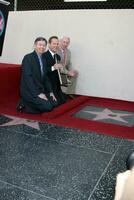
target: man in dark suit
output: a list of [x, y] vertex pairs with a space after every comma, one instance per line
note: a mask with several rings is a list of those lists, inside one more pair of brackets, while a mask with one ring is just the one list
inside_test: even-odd
[[46, 61], [48, 69], [47, 72], [48, 70], [48, 76], [50, 80], [52, 85], [52, 89], [56, 98], [58, 102], [58, 104], [60, 104], [65, 103], [66, 99], [65, 94], [63, 94], [63, 91], [62, 93], [60, 82], [58, 73], [60, 72], [58, 72], [62, 67], [61, 63], [60, 65], [60, 60], [61, 60], [59, 55], [56, 53], [58, 49], [59, 41], [57, 36], [53, 36], [49, 38], [48, 43], [48, 47], [49, 47], [48, 51], [43, 54], [43, 56]]
[[21, 99], [17, 107], [17, 111], [21, 112], [24, 111], [30, 113], [42, 113], [47, 111], [51, 111], [54, 107], [58, 105], [58, 103], [56, 97], [54, 96], [52, 88], [51, 83], [47, 75], [47, 68], [45, 59], [42, 59], [42, 55], [44, 52], [46, 48], [47, 42], [45, 38], [41, 37], [40, 37], [35, 40], [34, 45], [34, 51], [24, 56], [22, 63], [22, 71], [21, 78], [20, 91]]

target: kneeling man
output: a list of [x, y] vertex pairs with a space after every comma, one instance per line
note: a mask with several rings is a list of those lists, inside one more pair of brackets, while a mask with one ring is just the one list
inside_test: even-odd
[[51, 83], [47, 75], [47, 68], [45, 60], [46, 59], [42, 59], [42, 55], [44, 52], [46, 48], [47, 44], [47, 40], [43, 37], [39, 37], [38, 39], [37, 37], [34, 43], [34, 51], [24, 56], [22, 63], [21, 82], [20, 87], [20, 91], [21, 99], [17, 107], [17, 111], [21, 112], [24, 111], [30, 113], [41, 113], [51, 111], [54, 107], [58, 105], [57, 100], [54, 95], [52, 90]]

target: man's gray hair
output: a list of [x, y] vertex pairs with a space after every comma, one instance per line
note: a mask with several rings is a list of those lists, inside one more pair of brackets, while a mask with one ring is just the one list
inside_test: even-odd
[[66, 36], [62, 36], [60, 39], [60, 40], [67, 39], [68, 39], [70, 43], [70, 37]]

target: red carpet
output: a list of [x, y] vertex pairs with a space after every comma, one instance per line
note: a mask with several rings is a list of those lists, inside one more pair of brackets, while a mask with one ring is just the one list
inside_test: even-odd
[[102, 122], [83, 119], [77, 118], [71, 115], [80, 110], [82, 108], [89, 105], [120, 110], [131, 111], [129, 112], [134, 112], [134, 103], [132, 102], [123, 101], [107, 99], [90, 97], [82, 96], [77, 96], [74, 100], [70, 100], [66, 103], [56, 108], [51, 112], [42, 114], [43, 115], [36, 115], [21, 113], [17, 113], [16, 110], [16, 105], [18, 100], [19, 94], [20, 67], [21, 66], [15, 65], [0, 64], [0, 78], [1, 82], [0, 87], [0, 113], [3, 114], [11, 115], [24, 118], [37, 120], [41, 122], [53, 123], [54, 124], [78, 129], [86, 131], [93, 131], [101, 134], [110, 135], [117, 137], [125, 138], [130, 139], [134, 139], [134, 125], [131, 127], [124, 126], [115, 124], [111, 124]]
[[17, 113], [16, 110], [16, 105], [17, 101], [13, 99], [13, 100], [9, 102], [5, 102], [1, 103], [0, 108], [0, 113], [2, 114], [6, 114], [25, 118], [37, 120], [42, 122], [46, 122], [55, 124], [67, 127], [75, 128], [86, 131], [93, 131], [95, 132], [118, 137], [130, 139], [134, 139], [134, 126], [132, 127], [128, 127], [114, 124], [110, 124], [102, 122], [94, 121], [83, 119], [73, 117], [72, 115], [75, 112], [88, 105], [93, 105], [110, 108], [121, 110], [132, 111], [134, 112], [134, 105], [133, 103], [121, 101], [113, 100], [98, 98], [79, 96], [80, 97], [76, 97], [76, 99], [72, 100], [70, 100], [66, 103], [56, 108], [51, 112], [49, 113], [45, 113], [41, 115], [36, 115], [21, 113]]
[[116, 100], [105, 99], [101, 98], [97, 98], [89, 97], [89, 98], [84, 104], [80, 105], [76, 108], [75, 108], [70, 111], [69, 111], [62, 116], [60, 118], [60, 125], [68, 126], [69, 125], [71, 127], [76, 128], [87, 131], [94, 131], [98, 133], [102, 133], [107, 135], [111, 135], [117, 137], [125, 138], [130, 139], [134, 139], [134, 124], [132, 127], [128, 127], [120, 125], [107, 123], [97, 121], [93, 121], [84, 119], [77, 118], [73, 116], [74, 113], [83, 108], [90, 105], [95, 106], [114, 109], [127, 111], [132, 112], [134, 112], [134, 103]]

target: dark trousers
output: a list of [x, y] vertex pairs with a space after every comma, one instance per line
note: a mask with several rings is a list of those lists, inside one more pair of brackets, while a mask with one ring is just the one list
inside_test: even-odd
[[38, 97], [35, 98], [34, 101], [31, 102], [24, 100], [22, 97], [18, 105], [17, 106], [17, 111], [19, 111], [19, 107], [23, 107], [22, 112], [31, 113], [36, 114], [45, 112], [49, 112], [55, 107], [58, 105], [58, 102], [53, 100], [52, 97], [51, 97], [48, 95], [46, 95], [48, 99], [49, 100], [45, 100]]
[[60, 105], [66, 102], [67, 99], [66, 96], [62, 91], [63, 90], [56, 90], [58, 91], [53, 91], [54, 94], [57, 100], [58, 105]]

